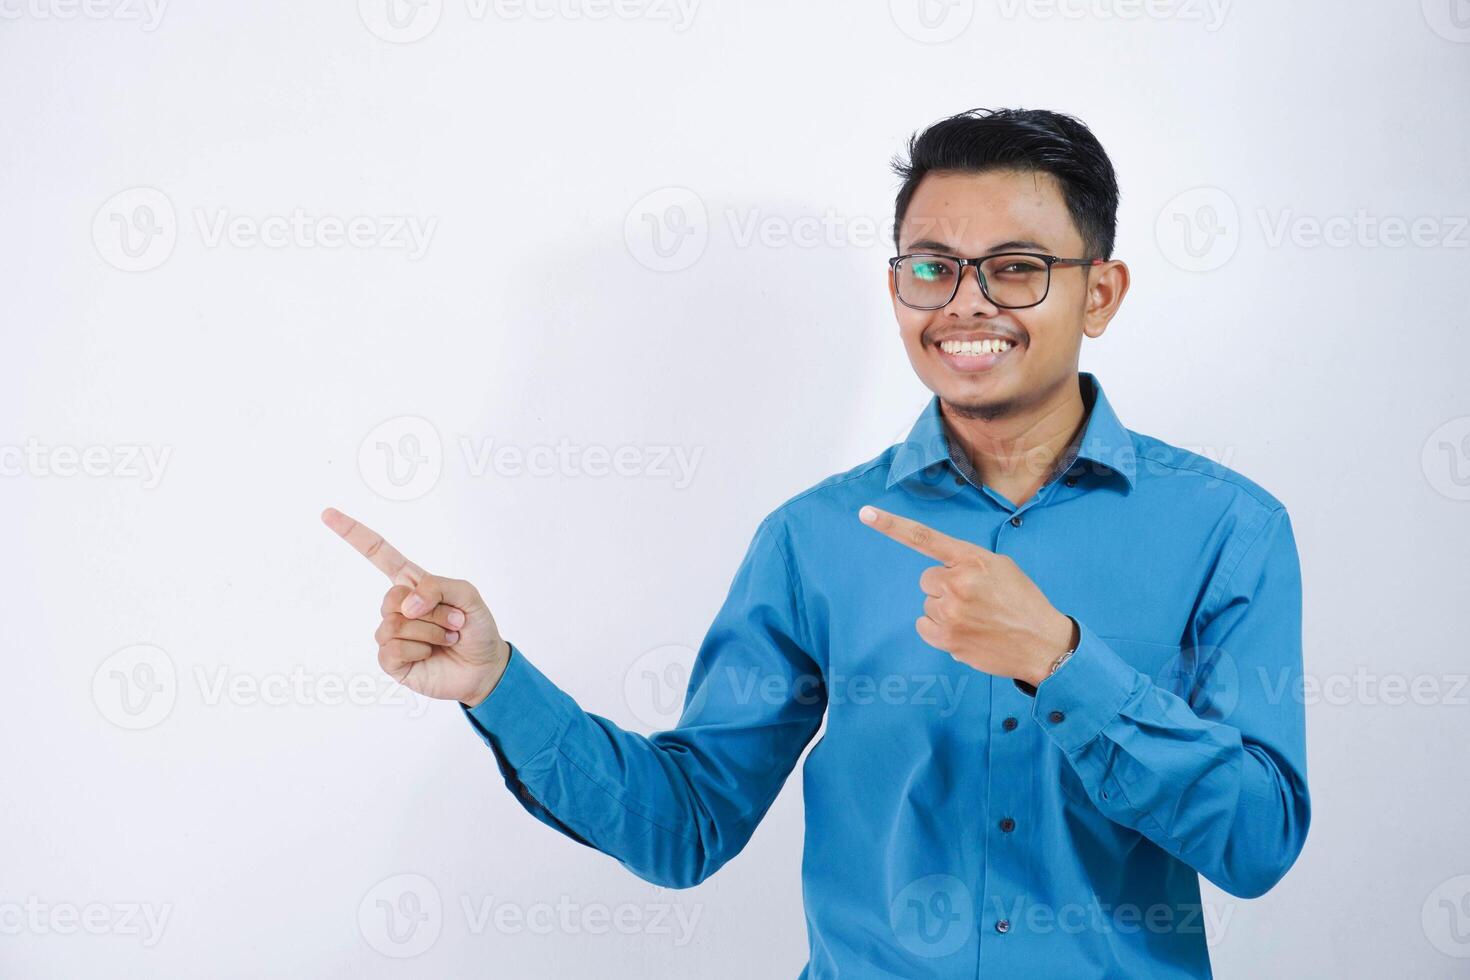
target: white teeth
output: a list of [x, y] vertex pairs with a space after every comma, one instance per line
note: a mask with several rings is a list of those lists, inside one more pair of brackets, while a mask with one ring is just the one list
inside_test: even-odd
[[1009, 341], [987, 338], [980, 341], [945, 341], [940, 345], [942, 350], [948, 353], [972, 356], [1005, 352], [1013, 346]]

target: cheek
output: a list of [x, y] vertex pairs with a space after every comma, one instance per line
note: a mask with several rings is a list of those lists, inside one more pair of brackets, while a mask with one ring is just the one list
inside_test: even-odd
[[1064, 325], [1052, 316], [1039, 315], [1034, 311], [1020, 311], [1023, 315], [1016, 316], [1016, 322], [1025, 332], [1028, 342], [1027, 355], [1038, 359], [1054, 356], [1063, 345], [1058, 344]]
[[916, 311], [902, 305], [894, 300], [894, 311], [900, 334], [905, 346], [913, 350], [921, 349], [924, 331], [928, 325], [932, 315], [925, 311]]

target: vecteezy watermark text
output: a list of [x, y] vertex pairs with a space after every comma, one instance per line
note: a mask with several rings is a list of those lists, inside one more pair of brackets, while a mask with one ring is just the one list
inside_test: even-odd
[[138, 937], [145, 948], [153, 948], [160, 941], [173, 909], [173, 903], [93, 902], [46, 902], [32, 894], [23, 901], [0, 901], [0, 935], [74, 935], [81, 932], [91, 935]]
[[[188, 213], [193, 221], [182, 225], [193, 228], [202, 247], [213, 250], [225, 249], [372, 250], [402, 253], [410, 261], [421, 260], [426, 255], [438, 226], [437, 216], [393, 213], [340, 214], [297, 207], [281, 212], [245, 213], [226, 207], [193, 207]], [[100, 257], [110, 265], [124, 272], [146, 272], [162, 266], [173, 254], [181, 232], [181, 220], [170, 197], [155, 187], [133, 187], [115, 194], [100, 206], [92, 221], [92, 241]]]
[[[493, 437], [460, 435], [457, 440], [461, 464], [468, 477], [539, 478], [645, 479], [666, 481], [679, 491], [691, 486], [705, 447], [654, 443], [627, 443], [615, 446], [575, 443], [564, 437], [553, 443], [512, 444], [499, 442]], [[432, 490], [444, 470], [446, 453], [436, 425], [420, 416], [399, 416], [382, 422], [371, 430], [359, 446], [359, 471], [366, 485], [385, 499], [403, 501], [420, 498]]]
[[138, 479], [143, 489], [155, 489], [160, 483], [174, 447], [131, 444], [74, 446], [70, 445], [47, 445], [32, 437], [21, 445], [0, 445], [0, 477], [65, 478], [79, 476], [94, 478]]
[[[656, 937], [678, 948], [688, 945], [693, 939], [703, 911], [703, 903], [670, 901], [607, 903], [595, 901], [578, 901], [563, 893], [553, 900], [517, 901], [490, 895], [465, 894], [457, 896], [465, 930], [475, 937], [491, 931], [505, 935], [528, 933], [539, 935], [606, 935], [610, 933]], [[358, 928], [367, 945], [384, 956], [401, 959], [422, 955], [438, 941], [448, 917], [442, 894], [433, 880], [421, 874], [405, 873], [386, 877], [367, 890], [358, 906]]]

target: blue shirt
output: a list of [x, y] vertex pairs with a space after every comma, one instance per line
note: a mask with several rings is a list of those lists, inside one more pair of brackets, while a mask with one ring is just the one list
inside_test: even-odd
[[[826, 728], [802, 768], [806, 827], [802, 872], [810, 957], [801, 978], [1209, 977], [1210, 970], [1198, 875], [1240, 898], [1266, 893], [1293, 864], [1308, 832], [1299, 563], [1291, 524], [1283, 505], [1258, 485], [1216, 462], [1123, 427], [1092, 374], [1078, 374], [1087, 413], [1081, 439], [1036, 494], [1020, 507], [964, 473], [952, 453], [936, 396], [903, 442], [786, 500], [760, 523], [697, 655], [678, 727], [645, 737], [582, 709], [514, 645], [500, 683], [468, 716], [524, 806], [546, 825], [607, 854], [645, 880], [676, 889], [699, 884], [742, 850], [826, 715]], [[913, 626], [924, 604], [918, 576], [934, 562], [860, 523], [856, 511], [869, 503], [1010, 556], [1081, 629], [1078, 650], [1030, 696], [1018, 681], [978, 672], [922, 641]]]

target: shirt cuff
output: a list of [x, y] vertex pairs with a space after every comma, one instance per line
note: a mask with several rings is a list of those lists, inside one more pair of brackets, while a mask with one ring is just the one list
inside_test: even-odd
[[512, 768], [520, 769], [560, 736], [569, 722], [575, 705], [571, 698], [536, 668], [514, 644], [508, 644], [511, 650], [503, 674], [488, 696], [473, 709], [459, 702], [461, 709], [484, 741], [498, 752]]
[[1037, 686], [1033, 708], [1033, 717], [1064, 753], [1070, 754], [1098, 736], [1107, 724], [1116, 718], [1144, 676], [1124, 660], [1084, 623], [1079, 621], [1080, 639], [1077, 649], [1056, 671]]

